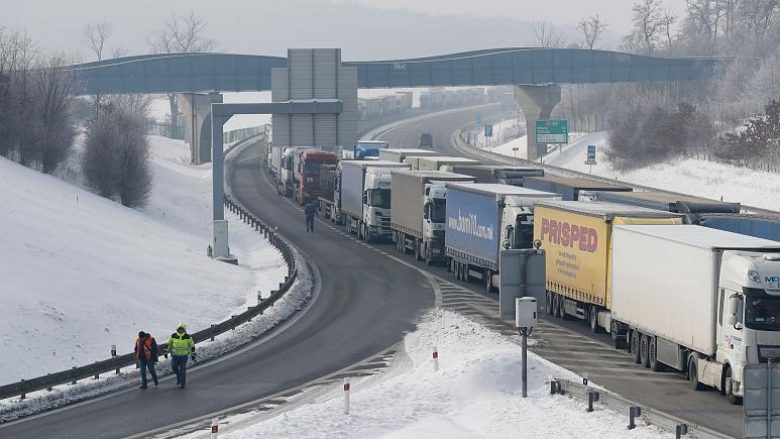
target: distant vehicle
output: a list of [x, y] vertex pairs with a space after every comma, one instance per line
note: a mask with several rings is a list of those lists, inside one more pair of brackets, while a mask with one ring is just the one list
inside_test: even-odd
[[373, 157], [378, 158], [380, 149], [389, 149], [389, 143], [384, 141], [359, 141], [357, 145], [353, 149], [353, 160], [365, 160], [370, 158], [368, 157]]
[[524, 177], [544, 177], [544, 170], [541, 168], [513, 166], [479, 165], [455, 165], [452, 172], [474, 176], [477, 183], [493, 183], [506, 184], [514, 186], [523, 186], [523, 181]]
[[429, 133], [423, 133], [420, 135], [419, 146], [421, 148], [433, 148], [433, 139], [431, 134]]

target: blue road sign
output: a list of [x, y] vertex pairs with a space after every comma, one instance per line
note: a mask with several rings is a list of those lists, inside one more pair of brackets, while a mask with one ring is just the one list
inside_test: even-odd
[[492, 137], [493, 135], [493, 126], [491, 125], [485, 125], [484, 128], [484, 133], [485, 137]]
[[591, 144], [587, 146], [587, 160], [590, 160], [595, 161], [596, 159], [596, 145]]

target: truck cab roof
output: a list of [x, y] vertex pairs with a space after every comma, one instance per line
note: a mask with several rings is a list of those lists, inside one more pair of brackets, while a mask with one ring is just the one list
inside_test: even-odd
[[615, 225], [619, 229], [652, 236], [699, 248], [718, 250], [780, 251], [780, 242], [701, 226], [693, 225]]
[[496, 183], [472, 183], [448, 182], [446, 187], [474, 193], [510, 197], [508, 196], [543, 198], [549, 198], [557, 196], [557, 194], [520, 187]]

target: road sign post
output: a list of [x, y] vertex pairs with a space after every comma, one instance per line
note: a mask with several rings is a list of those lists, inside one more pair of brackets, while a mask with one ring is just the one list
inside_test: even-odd
[[592, 144], [591, 144], [587, 146], [587, 152], [585, 164], [589, 165], [589, 172], [592, 173], [592, 166], [596, 164], [597, 164], [596, 159], [596, 145]]

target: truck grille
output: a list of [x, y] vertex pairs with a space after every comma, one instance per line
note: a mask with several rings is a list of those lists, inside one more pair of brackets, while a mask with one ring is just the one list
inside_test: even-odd
[[767, 363], [768, 359], [772, 358], [774, 362], [780, 361], [780, 346], [759, 345], [758, 347], [759, 359], [760, 363]]

